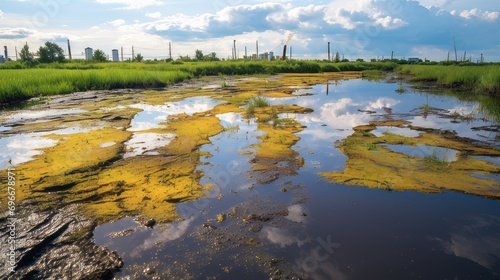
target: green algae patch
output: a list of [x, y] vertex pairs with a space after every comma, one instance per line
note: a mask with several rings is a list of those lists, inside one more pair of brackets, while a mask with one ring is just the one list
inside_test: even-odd
[[218, 118], [212, 114], [208, 113], [196, 113], [191, 116], [184, 114], [180, 114], [169, 117], [168, 121], [164, 123], [167, 129], [160, 130], [163, 132], [176, 134], [176, 138], [171, 141], [170, 144], [165, 147], [160, 149], [162, 154], [167, 154], [171, 155], [176, 154], [185, 154], [193, 152], [197, 150], [199, 146], [210, 143], [209, 138], [218, 134], [224, 130]]
[[[17, 195], [17, 199], [21, 201], [27, 198], [31, 198], [45, 206], [51, 206], [65, 200], [65, 197], [55, 193], [63, 193], [94, 175], [104, 168], [120, 158], [124, 150], [124, 142], [131, 136], [131, 132], [109, 128], [98, 129], [85, 133], [80, 133], [69, 135], [59, 135], [51, 134], [46, 137], [59, 141], [57, 145], [53, 147], [45, 149], [43, 154], [39, 155], [35, 160], [28, 162], [17, 167], [16, 170], [21, 178]], [[113, 142], [114, 145], [104, 147], [103, 144]]]
[[83, 212], [103, 222], [127, 215], [140, 215], [154, 219], [159, 222], [168, 222], [173, 220], [177, 217], [176, 210], [176, 204], [181, 202], [194, 200], [204, 196], [208, 187], [202, 186], [198, 183], [201, 174], [194, 172], [199, 163], [199, 154], [190, 154], [189, 155], [168, 157], [162, 156], [134, 157], [118, 162], [99, 174], [95, 184], [101, 186], [97, 193], [101, 194], [97, 202], [84, 204], [80, 207]]
[[275, 180], [280, 176], [294, 175], [299, 168], [303, 166], [304, 162], [303, 158], [299, 157], [299, 153], [290, 148], [301, 139], [296, 134], [304, 129], [296, 120], [288, 118], [279, 118], [276, 112], [284, 113], [290, 110], [293, 112], [308, 112], [308, 109], [297, 106], [287, 106], [281, 105], [256, 108], [254, 116], [258, 118], [258, 130], [265, 133], [258, 137], [262, 142], [255, 144], [256, 150], [254, 157], [251, 161], [252, 165], [250, 176], [255, 179], [258, 183], [269, 183]]
[[[382, 137], [376, 137], [372, 134], [367, 134], [363, 129], [359, 129], [339, 144], [339, 149], [348, 157], [345, 170], [341, 172], [324, 172], [319, 174], [335, 182], [349, 185], [400, 191], [408, 190], [429, 193], [436, 193], [445, 190], [452, 190], [482, 196], [500, 198], [500, 185], [495, 180], [481, 177], [474, 174], [491, 174], [500, 173], [500, 168], [491, 163], [473, 158], [474, 155], [500, 156], [500, 152], [492, 148], [474, 145], [460, 139], [449, 139], [446, 135], [433, 133], [426, 133], [416, 137], [406, 137], [385, 132]], [[419, 157], [393, 151], [384, 144], [396, 144], [417, 147], [417, 145], [425, 145], [459, 151], [455, 161], [448, 161], [431, 154], [424, 157]], [[377, 125], [383, 125], [383, 122], [378, 122]]]

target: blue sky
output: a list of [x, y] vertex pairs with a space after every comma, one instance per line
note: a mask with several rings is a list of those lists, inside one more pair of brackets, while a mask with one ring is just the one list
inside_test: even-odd
[[311, 59], [327, 57], [327, 42], [331, 42], [332, 52], [337, 52], [349, 59], [363, 58], [390, 57], [392, 50], [397, 58], [417, 57], [443, 61], [450, 51], [450, 57], [454, 58], [454, 41], [460, 58], [464, 56], [464, 52], [475, 61], [483, 53], [486, 61], [500, 61], [500, 1], [496, 0], [358, 0], [302, 1], [218, 0], [212, 1], [190, 0], [85, 0], [81, 1], [61, 0], [3, 0], [0, 6], [0, 45], [9, 47], [9, 57], [15, 58], [14, 47], [21, 48], [27, 41], [33, 52], [46, 41], [55, 41], [65, 49], [70, 38], [73, 57], [83, 57], [83, 52], [86, 47], [102, 50], [111, 55], [111, 50], [124, 48], [124, 58], [130, 57], [132, 48], [147, 58], [166, 58], [168, 54], [168, 44], [172, 41], [172, 56], [186, 55], [193, 56], [196, 49], [200, 49], [205, 53], [216, 52], [219, 57], [226, 58], [231, 55], [232, 42], [236, 40], [239, 58], [244, 55], [245, 45], [249, 54], [255, 53], [255, 43], [258, 39], [260, 53], [273, 50], [278, 53], [282, 51], [281, 43], [294, 33], [289, 45], [293, 48], [293, 58]]

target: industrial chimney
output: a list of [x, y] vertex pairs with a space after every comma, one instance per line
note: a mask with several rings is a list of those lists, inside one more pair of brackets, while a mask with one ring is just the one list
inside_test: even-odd
[[7, 46], [4, 46], [4, 53], [6, 61], [8, 61], [8, 51]]

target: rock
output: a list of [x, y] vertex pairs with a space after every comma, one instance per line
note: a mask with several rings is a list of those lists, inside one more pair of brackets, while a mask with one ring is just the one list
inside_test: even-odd
[[[92, 232], [97, 223], [76, 213], [76, 206], [67, 206], [58, 210], [41, 212], [33, 206], [25, 203], [19, 207], [19, 218], [16, 222], [16, 254], [17, 265], [10, 279], [111, 279], [116, 271], [123, 267], [123, 262], [116, 253], [104, 247], [98, 246], [92, 241]], [[0, 263], [7, 263], [7, 246], [0, 246]], [[2, 230], [0, 240], [4, 245], [7, 241], [9, 232]], [[7, 279], [7, 269], [1, 269], [0, 274], [0, 279]], [[3, 230], [7, 227], [4, 225], [7, 221], [3, 219], [0, 226]]]
[[140, 225], [144, 227], [152, 228], [156, 223], [156, 220], [142, 217], [136, 217], [138, 218], [134, 218], [134, 221]]

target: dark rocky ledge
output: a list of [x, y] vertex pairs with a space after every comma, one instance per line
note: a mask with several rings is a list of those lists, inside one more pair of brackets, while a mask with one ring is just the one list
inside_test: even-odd
[[96, 225], [94, 221], [78, 214], [75, 205], [68, 206], [52, 211], [38, 211], [36, 207], [27, 203], [17, 206], [16, 216], [19, 218], [15, 221], [16, 262], [15, 273], [9, 272], [9, 254], [10, 250], [9, 239], [12, 229], [7, 226], [12, 223], [4, 213], [0, 221], [1, 234], [0, 239], [0, 262], [5, 269], [0, 269], [0, 279], [111, 279], [115, 273], [123, 266], [123, 262], [116, 253], [111, 251], [105, 247], [97, 246], [92, 239], [92, 233]]

